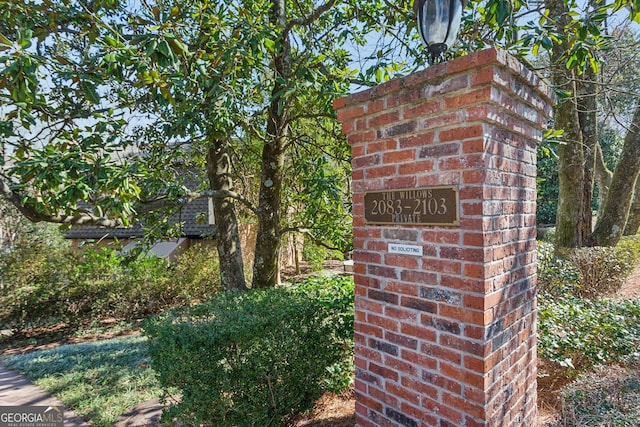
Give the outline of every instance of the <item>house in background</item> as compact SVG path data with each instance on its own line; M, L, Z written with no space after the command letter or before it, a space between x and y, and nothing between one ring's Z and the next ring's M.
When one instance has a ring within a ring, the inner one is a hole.
M180 224L180 237L156 242L149 251L157 256L172 261L186 249L196 244L215 251L215 221L213 213L213 201L209 198L201 198L194 201L182 207L180 211L171 217L169 221ZM85 242L93 242L98 245L116 247L124 252L133 249L138 243L138 239L143 236L142 226L138 223L130 227L116 228L108 228L96 226L75 226L63 232L64 237L72 241L72 245L78 248Z

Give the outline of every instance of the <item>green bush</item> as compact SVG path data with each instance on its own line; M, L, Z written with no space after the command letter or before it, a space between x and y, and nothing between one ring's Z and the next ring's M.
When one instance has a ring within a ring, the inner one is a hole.
M310 267L312 272L319 272L323 270L325 261L331 259L342 260L344 257L342 253L336 250L331 250L318 244L307 236L305 236L303 250L303 260L307 261Z
M537 283L539 293L556 296L562 296L572 292L576 288L579 278L579 271L571 262L565 259L558 257L553 244L539 241L537 247L537 261L538 265L537 276L538 276Z
M59 319L64 313L64 288L60 286L61 276L60 266L57 262L64 253L62 249L49 246L42 242L19 246L14 250L0 256L0 321L4 328L10 328L16 330L22 330L30 326L40 324L51 319Z
M145 332L149 338L152 366L157 372L161 384L165 389L176 388L181 392L181 401L162 414L165 422L177 421L186 425L233 426L278 426L300 413L312 408L314 402L323 392L323 381L330 375L328 369L339 370L336 364L343 362L352 347L351 334L346 331L353 328L353 283L348 279L335 278L313 281L290 288L277 288L251 291L246 293L221 293L207 303L179 310L174 310L147 322Z
M174 291L185 304L190 302L202 300L205 297L213 296L222 290L220 279L219 263L217 249L205 247L198 245L194 245L189 248L177 258L176 262L172 264L170 272L171 286L175 287Z
M640 241L636 236L622 238L617 247L592 247L557 251L551 243L539 241L537 254L538 262L538 289L540 293L559 297L569 294L583 298L597 299L603 296L609 296L619 290L627 276L631 273L638 260L640 252Z
M550 298L541 295L539 306L539 330L538 353L540 357L573 369L575 373L585 370L597 364L605 364L621 360L625 357L638 351L640 344L640 301L636 300L617 301L609 300L595 301L573 297Z
M42 242L28 242L0 256L0 325L19 331L31 326L56 321L65 321L77 326L84 321L108 317L130 320L149 316L175 306L189 304L215 294L220 289L219 276L215 251L191 249L174 264L152 256L140 255L134 258L125 257L108 248L92 248L79 252L60 246L49 246Z

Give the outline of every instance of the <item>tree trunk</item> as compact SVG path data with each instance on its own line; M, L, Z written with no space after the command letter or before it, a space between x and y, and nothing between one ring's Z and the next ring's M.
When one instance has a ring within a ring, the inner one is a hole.
M613 176L613 173L608 168L604 160L604 158L600 144L596 144L595 169L595 178L599 187L599 192L598 196L599 200L599 205L598 216L601 216L606 199Z
M577 106L580 129L583 143L584 163L583 191L581 213L582 211L582 217L580 221L579 233L583 238L583 244L588 245L591 241L591 235L593 228L592 210L591 206L594 186L596 145L598 145L597 124L597 95L596 76L592 69L588 68L580 80L576 82L577 96Z
M624 236L629 236L636 235L640 227L640 179L637 179L634 191L634 194L627 221L624 232Z
M564 130L563 143L558 149L558 167L559 189L558 204L556 222L556 246L561 247L580 247L587 239L591 230L586 229L584 222L587 215L584 211L584 181L585 163L582 138L577 109L576 88L573 72L566 69L562 60L563 56L569 49L564 43L559 44L554 43L551 54L552 69L551 74L552 82L555 88L570 93L568 97L560 100L555 109L555 128ZM556 20L557 29L559 33L565 32L565 28L569 21L568 8L564 2L553 0L547 0L546 5L551 17Z
M621 157L616 167L603 210L603 214L599 219L593 234L594 241L599 246L615 246L623 234L631 206L632 196L640 170L640 102L634 114L633 118L624 141Z
M239 290L244 291L248 289L245 280L240 237L238 229L238 224L233 201L229 198L213 198L214 215L216 223L216 241L219 258L221 282L224 289L229 290ZM208 148L207 157L207 171L211 190L233 191L233 183L230 174L231 166L228 142L224 140L214 140Z
M258 227L253 272L253 288L275 287L279 280L279 254L281 243L281 198L284 169L285 148L288 135L287 112L287 100L282 96L292 72L291 48L288 34L285 30L286 24L286 0L274 0L270 16L271 23L279 29L281 34L280 49L274 58L273 67L275 74L275 82L272 92L272 98L268 111L267 134L262 153L262 163L258 213Z

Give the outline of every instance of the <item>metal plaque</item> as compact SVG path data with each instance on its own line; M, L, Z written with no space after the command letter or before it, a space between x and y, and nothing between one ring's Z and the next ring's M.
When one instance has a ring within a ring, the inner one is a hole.
M446 187L432 187L368 192L364 193L364 211L365 222L369 224L403 224L459 226L459 195L458 188L454 186Z

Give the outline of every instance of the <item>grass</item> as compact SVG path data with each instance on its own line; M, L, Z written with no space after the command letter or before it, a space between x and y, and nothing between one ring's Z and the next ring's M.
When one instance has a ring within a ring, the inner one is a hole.
M127 336L101 341L62 346L19 355L7 356L0 358L1 363L28 376L35 384L53 394L85 420L90 420L95 427L110 427L122 413L139 403L160 396L161 392L154 373L148 366L150 360L146 338L139 336Z

